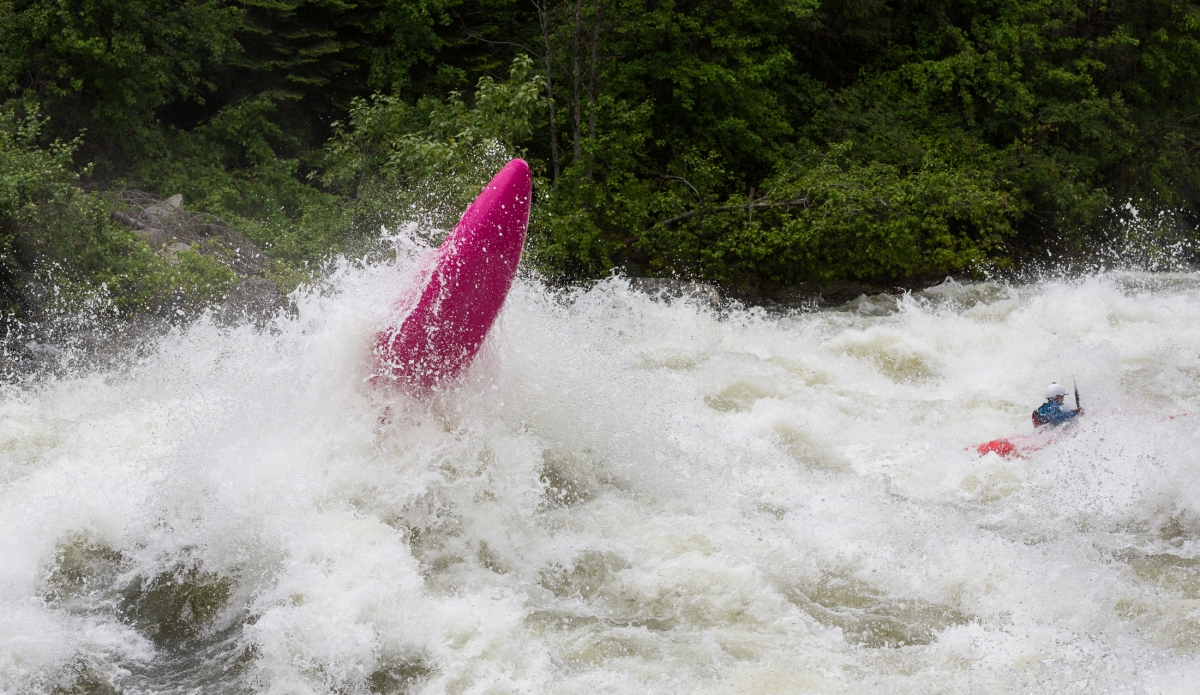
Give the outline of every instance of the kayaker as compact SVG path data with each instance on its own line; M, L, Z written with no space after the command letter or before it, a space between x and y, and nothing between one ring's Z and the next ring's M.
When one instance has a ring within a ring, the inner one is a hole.
M1056 382L1050 384L1045 391L1047 401L1032 414L1035 427L1046 425L1057 426L1069 422L1083 413L1083 409L1070 410L1063 407L1064 398L1067 394L1067 389Z

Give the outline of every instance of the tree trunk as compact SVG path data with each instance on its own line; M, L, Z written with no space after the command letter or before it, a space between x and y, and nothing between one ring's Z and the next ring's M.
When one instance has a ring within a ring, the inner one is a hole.
M574 17L572 32L572 57L573 105L573 157L572 164L576 165L581 162L582 154L581 141L582 103L581 99L582 73L580 50L580 36L582 28L582 0L575 0Z
M552 166L552 187L556 190L561 170L557 134L556 111L552 81L552 60L549 25L549 0L533 0L539 18L544 46L544 59L548 108L549 126Z
M589 80L588 87L589 94L588 99L589 106L588 119L588 134L590 149L588 156L588 164L586 176L589 181L593 180L594 162L594 152L596 132L595 128L596 112L597 65L602 13L600 0L594 0L593 15L592 40L590 50Z

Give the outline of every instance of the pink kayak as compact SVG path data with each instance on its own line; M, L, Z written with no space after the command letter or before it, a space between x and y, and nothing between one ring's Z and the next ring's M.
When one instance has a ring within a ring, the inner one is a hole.
M531 175L527 162L514 158L485 187L432 258L426 272L428 278L424 285L402 296L396 303L399 327L391 327L377 334L374 352L381 361L383 376L427 392L459 377L468 369L500 312L513 281L526 236L531 200Z

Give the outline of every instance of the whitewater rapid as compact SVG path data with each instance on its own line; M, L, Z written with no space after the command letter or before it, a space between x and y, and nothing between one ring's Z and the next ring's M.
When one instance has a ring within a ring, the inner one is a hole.
M789 313L648 298L617 278L577 292L551 291L532 277L519 281L484 354L460 388L425 403L369 384L371 338L413 261L403 253L395 264L341 263L321 287L294 294L295 314L281 314L265 330L202 318L103 368L62 372L3 387L0 403L0 691L7 693L860 693L1195 692L1200 665L1200 275L1117 273L1020 285L952 283L906 296L862 298L841 308ZM1046 383L1077 380L1088 414L1072 432L1025 459L982 458L965 447L1000 436L1026 434Z

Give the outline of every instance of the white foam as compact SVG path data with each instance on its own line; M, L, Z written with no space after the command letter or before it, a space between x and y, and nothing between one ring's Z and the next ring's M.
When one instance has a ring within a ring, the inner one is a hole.
M948 284L924 293L793 315L652 301L616 279L564 296L526 278L515 288L498 330L462 388L424 403L370 384L370 338L422 250L414 247L394 265L341 264L322 290L297 297L298 316L280 316L270 331L222 327L206 319L160 340L152 352L109 372L59 378L5 391L0 421L0 690L43 693L88 678L132 692L194 687L286 693L423 692L1050 692L1054 690L1178 692L1178 678L1194 677L1200 627L1200 411L1200 275L1110 275L1019 286ZM995 437L1027 432L1045 382L1075 378L1089 412L1074 431L1025 459L981 458L964 447Z

